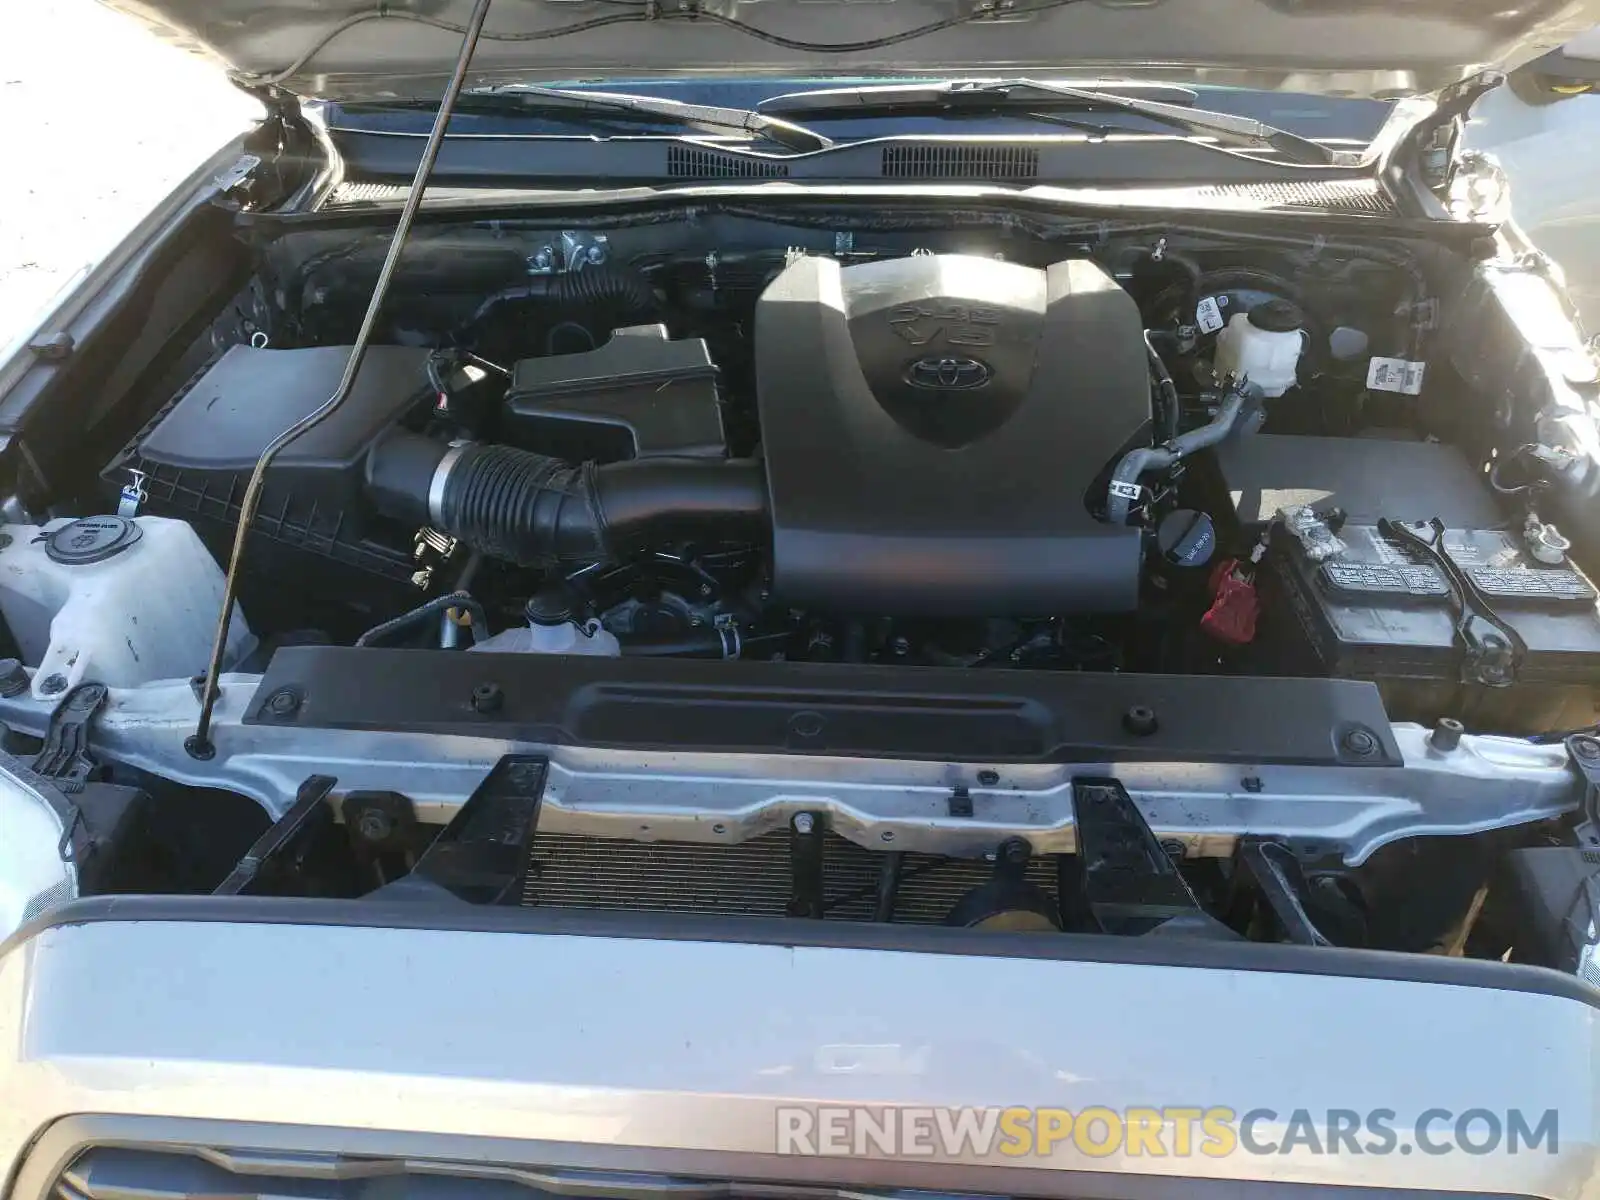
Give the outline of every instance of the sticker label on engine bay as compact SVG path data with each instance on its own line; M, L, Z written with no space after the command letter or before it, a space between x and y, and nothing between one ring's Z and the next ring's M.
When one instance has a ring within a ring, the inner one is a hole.
M1370 361L1366 385L1368 389L1415 395L1420 394L1426 364L1402 359L1374 357Z
M1206 297L1198 302L1196 312L1196 324L1203 334L1213 333L1223 328L1225 324L1218 298L1214 297Z

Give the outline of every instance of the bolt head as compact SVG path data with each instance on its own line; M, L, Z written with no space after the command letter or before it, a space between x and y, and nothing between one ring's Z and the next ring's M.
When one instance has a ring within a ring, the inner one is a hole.
M980 786L991 787L999 783L1000 776L998 772L990 769L980 770L977 774L977 781Z
M1589 760L1600 758L1600 740L1586 736L1574 737L1571 744L1573 751L1577 756Z
M19 660L12 658L0 659L0 697L11 697L19 695L28 690L30 680L25 669Z
M364 809L358 818L357 829L361 837L367 841L378 842L386 840L393 832L393 822L388 813L376 808Z
M474 688L471 697L471 705L474 711L485 714L496 712L503 706L504 698L503 692L499 685L494 683L483 683Z
M802 835L808 835L814 831L814 817L808 813L799 813L792 818L792 826L795 832Z
M1359 729L1353 729L1346 733L1343 739L1343 747L1350 754L1361 757L1367 757L1377 753L1379 746L1377 739L1369 730Z
M283 717L291 715L299 708L300 700L297 694L290 690L283 689L270 696L266 706L269 713L275 716Z
M43 693L53 695L65 691L67 687L66 677L58 673L54 673L47 676L40 685L40 689Z
M1128 707L1123 716L1122 723L1125 730L1130 734L1141 737L1149 736L1157 731L1159 724L1155 711L1147 705L1138 704Z

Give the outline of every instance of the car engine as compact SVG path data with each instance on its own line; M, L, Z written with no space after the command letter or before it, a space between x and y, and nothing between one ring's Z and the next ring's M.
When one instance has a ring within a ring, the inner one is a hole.
M1525 446L1491 465L1489 448L1439 436L1420 386L1368 374L1422 359L1419 281L1379 250L1354 248L1328 296L1318 296L1275 260L1202 266L1177 251L1062 257L1035 265L964 253L746 254L736 277L714 252L697 262L698 295L679 260L642 268L575 257L573 269L461 299L448 325L400 330L368 357L349 402L275 461L258 518L243 611L267 637L351 642L437 595L466 589L484 606L488 627L458 625L487 643L509 630L530 650L540 638L628 655L1329 675L1378 681L1395 717L1429 722L1441 716L1518 734L1591 724L1596 716L1587 685L1600 645L1592 588L1534 502L1563 463ZM129 511L189 521L223 555L246 475L271 437L333 392L347 352L314 334L289 347L260 329L197 372L103 471L106 491ZM1452 600L1455 563L1491 612L1472 657L1484 687L1465 689ZM299 326L338 324L333 291L313 264ZM384 644L437 645L444 619L377 635ZM1440 555L1380 527L1435 521ZM431 277L443 256L475 243L462 235L422 244ZM403 297L416 310L445 298Z
M1532 387L1505 299L1465 254L1412 241L1212 227L1045 232L978 222L775 220L769 213L713 213L554 231L511 220L439 222L417 231L398 272L380 331L344 404L272 462L247 542L222 705L233 748L184 742L246 481L271 439L335 393L384 241L340 223L253 234L247 279L199 334L105 425L117 437L64 503L23 505L0 550L0 608L22 669L0 682L14 753L44 754L73 701L99 724L100 772L149 806L133 878L183 889L206 872L170 849L178 795L209 788L240 831L290 819L320 761L345 763L337 871L303 870L283 887L363 894L411 877L501 777L446 749L464 720L489 721L510 751L539 754L540 832L496 902L911 920L1054 930L1095 924L1066 911L1091 854L1155 846L1139 869L1190 896L1199 933L1428 949L1457 941L1498 956L1520 921L1473 897L1491 876L1497 904L1534 904L1517 856L1560 847L1583 795L1564 741L1596 729L1600 628L1584 512L1594 476L1560 396L1515 413L1484 397ZM336 676L429 669L452 700L421 716L370 682L336 697L284 666L325 660ZM1098 695L1122 697L1101 754L1034 739L1044 712L1089 711ZM565 710L513 711L512 660L535 662ZM180 581L186 603L174 609L156 581Z

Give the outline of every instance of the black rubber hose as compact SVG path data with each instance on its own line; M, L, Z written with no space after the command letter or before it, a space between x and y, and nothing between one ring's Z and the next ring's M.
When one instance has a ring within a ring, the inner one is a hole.
M409 432L394 433L373 449L367 463L367 492L377 510L408 523L428 524L489 556L526 565L617 560L657 545L680 541L761 541L768 535L766 484L758 461L670 458L578 465L509 447L470 445L448 446Z
M735 632L715 627L701 627L670 638L618 638L623 656L648 657L683 657L724 659L737 657L740 646Z
M474 644L487 632L486 616L482 605L463 589L435 598L408 612L370 629L359 637L354 644L357 648L380 644L401 633L411 629L435 615L452 608L464 609L471 614L472 622L467 628Z
M1177 436L1179 431L1180 403L1175 384L1171 375L1153 342L1151 331L1146 330L1143 335L1156 392L1160 398L1161 409L1156 425L1158 443L1164 443Z
M609 558L602 539L603 522L594 499L592 470L504 446L469 446L456 458L440 492L433 526L492 557L525 564L545 563L553 560L592 561Z
M647 278L636 271L621 267L599 266L573 272L531 277L528 281L492 294L483 301L464 325L464 329L475 328L500 306L510 303L547 302L568 307L598 307L623 320L653 316L658 310L657 298Z

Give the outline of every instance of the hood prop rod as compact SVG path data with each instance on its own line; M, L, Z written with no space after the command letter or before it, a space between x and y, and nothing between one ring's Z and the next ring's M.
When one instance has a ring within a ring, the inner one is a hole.
M454 108L485 23L491 0L475 0L454 70L446 86L362 322L336 391L319 407L271 440L256 462L243 496L229 563L215 639L200 698L200 713L195 732L184 742L185 750L196 759L209 760L217 753L211 738L211 725L220 690L219 684L247 539L256 514L268 469L282 450L335 412L347 400L366 355L383 305L440 150Z

